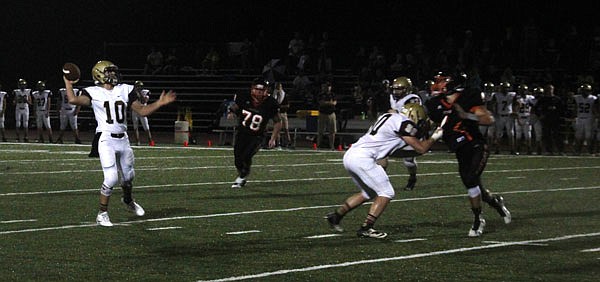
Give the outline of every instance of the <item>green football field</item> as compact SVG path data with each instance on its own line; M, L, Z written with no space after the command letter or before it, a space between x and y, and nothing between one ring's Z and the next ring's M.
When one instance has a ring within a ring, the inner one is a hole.
M247 185L241 189L229 188L236 176L231 148L181 147L134 147L136 158L135 198L146 210L146 216L136 217L126 211L120 202L121 188L115 188L109 209L114 228L97 227L95 223L102 172L98 159L87 158L89 145L61 145L0 143L0 280L5 281L417 281L597 281L600 276L600 157L491 155L483 180L486 188L503 195L514 221L506 226L494 210L485 205L483 216L488 221L484 235L478 238L466 237L473 218L459 177L454 156L440 150L419 158L419 179L415 191L402 190L408 175L400 160L393 161L388 169L397 196L378 221L375 228L391 234L384 240L358 238L355 233L366 215L368 204L351 212L341 223L347 232L333 233L323 217L357 189L342 166L343 152L300 150L262 150L254 158L253 170Z

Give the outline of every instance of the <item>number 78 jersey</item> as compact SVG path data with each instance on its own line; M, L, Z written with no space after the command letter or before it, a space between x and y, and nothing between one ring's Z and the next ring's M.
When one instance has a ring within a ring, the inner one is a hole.
M397 149L405 149L408 145L402 138L402 136L416 137L418 131L415 123L403 114L395 113L385 113L378 117L375 123L369 128L368 132L364 135L355 143L351 146L350 150L361 150L363 153L376 159L381 159L386 157L392 152Z
M94 86L88 87L83 90L81 95L85 95L90 97L97 125L96 133L97 132L123 133L127 131L127 110L132 102L137 100L137 96L133 90L134 86L126 84L120 84L115 86L111 91L99 86Z

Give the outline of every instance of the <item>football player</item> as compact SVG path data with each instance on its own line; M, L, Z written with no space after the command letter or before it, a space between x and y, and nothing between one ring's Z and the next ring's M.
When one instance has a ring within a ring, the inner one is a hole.
M515 128L516 141L517 145L517 149L516 154L519 154L521 145L524 138L527 155L532 155L531 147L532 127L530 118L533 105L534 97L529 94L529 90L528 86L524 84L520 84L517 89L516 106L515 111L518 115L516 119Z
M504 132L506 132L507 137L511 154L515 154L515 133L514 128L516 113L513 109L516 102L516 93L513 91L509 82L502 82L500 85L500 91L494 94L493 102L495 106L497 117L495 124L495 129L496 133L494 142L495 150L495 154L500 154L500 141L503 136Z
M274 148L279 137L279 133L282 125L279 113L279 104L273 97L269 96L268 91L269 83L261 78L257 78L252 81L249 93L235 96L233 104L229 108L229 112L228 117L233 119L233 115L237 116L237 124L235 129L236 133L234 141L234 154L235 166L239 174L230 188L242 188L247 182L247 178L250 173L253 156L257 153L261 146L264 134L266 130L269 120L273 119L273 130L268 143L268 148Z
M23 141L28 142L29 113L29 105L32 105L31 93L31 89L27 88L27 81L24 79L18 79L18 89L13 90L13 94L14 98L13 102L15 106L15 117L16 119L15 130L17 138L17 142L20 142L20 137L19 130L22 126L24 136Z
M481 177L489 156L489 149L485 139L479 130L479 124L490 125L494 123L494 118L486 108L480 92L476 89L465 89L467 76L463 74L450 78L446 86L446 93L437 96L427 101L426 105L429 117L438 124L443 124L443 140L448 146L450 150L454 152L459 165L459 174L467 192L474 218L473 224L468 233L468 237L477 237L482 235L485 224L485 220L481 216L482 209L481 202L484 201L496 210L508 225L511 221L511 214L504 204L503 198L499 195L493 194L482 186Z
M139 129L139 125L141 122L142 127L147 134L147 138L149 146L154 146L155 144L150 131L148 120L147 116L141 116L133 110L131 110L132 119L132 123L134 131L134 138L136 145L140 146ZM135 81L134 85L134 89L137 95L138 95L138 99L142 105L147 105L149 100L150 90L144 89L144 85L142 81Z
M38 81L36 85L36 91L32 92L33 101L35 106L36 112L36 122L38 138L38 143L44 143L43 131L44 127L48 132L48 138L50 143L54 142L53 141L53 137L49 114L51 105L51 96L53 95L51 91L46 89L45 81Z
M73 82L63 76L66 90L66 95L70 104L92 107L97 124L96 132L100 134L98 146L98 152L104 175L104 179L100 190L99 211L96 218L97 224L101 226L113 226L108 214L109 199L113 191L113 187L119 183L119 176L121 176L121 183L123 191L122 201L128 210L139 216L143 216L145 212L141 205L135 202L132 196L132 183L134 176L134 157L127 133L127 113L128 107L142 116L147 116L163 106L175 101L176 97L174 91L162 92L158 100L151 104L143 105L134 89L134 85L122 84L118 67L108 60L103 60L96 63L92 69L92 76L96 85L84 88L79 96L74 95Z
M77 121L77 117L81 107L69 104L66 94L66 88L59 88L60 98L59 110L60 124L60 128L59 135L56 141L57 144L62 144L63 140L62 138L67 127L69 125L73 133L74 138L76 144L81 144L81 139L80 141ZM75 96L78 96L80 94L79 89L74 88L73 91Z
M532 126L533 132L535 137L533 141L535 149L538 155L542 155L542 127L541 122L538 115L535 110L536 105L539 100L544 94L544 87L535 87L533 90L533 98L531 101L530 122Z
M387 163L380 160L386 160L390 153L396 150L403 150L408 147L420 154L426 153L430 148L442 135L442 131L439 127L428 140L419 140L421 130L416 123L403 114L389 112L380 116L364 135L347 150L343 158L343 164L360 191L350 196L333 212L325 216L331 228L338 232L343 232L340 222L347 213L369 200L373 202L363 223L357 231L359 237L384 239L389 234L374 229L375 222L381 215L390 201L394 198L395 192L385 171ZM413 103L414 107L420 107L423 112L422 106Z
M580 86L578 90L578 94L574 96L576 107L575 134L575 154L579 155L582 151L582 147L586 146L591 155L593 152L592 142L593 134L595 113L593 112L597 97L592 94L592 85L585 83Z
M495 119L498 119L495 115L495 108L493 102L495 91L495 87L494 83L490 82L483 83L483 90L481 94L487 109L488 109ZM480 125L479 128L481 133L487 140L488 144L490 144L494 141L495 137L495 125L494 124L490 125Z
M3 91L1 91L2 87L1 83L0 85L0 132L2 139L3 142L7 142L7 140L5 137L5 116L6 104L7 92Z
M390 107L389 111L398 113L403 111L405 105L411 104L422 105L421 97L416 94L412 93L413 87L412 81L407 77L402 76L393 80L391 87L391 93L389 96ZM416 159L413 155L408 157L403 157L403 162L409 173L409 178L404 190L414 190L417 180L417 164ZM401 153L405 153L402 151L398 151L390 156L397 157L402 157Z

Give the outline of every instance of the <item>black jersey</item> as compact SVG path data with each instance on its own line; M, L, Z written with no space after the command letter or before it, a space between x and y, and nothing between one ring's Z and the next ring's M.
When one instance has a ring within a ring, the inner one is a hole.
M279 104L273 97L269 96L258 106L254 106L251 99L250 93L242 95L237 95L235 101L238 107L235 113L238 116L237 129L240 133L244 133L257 136L262 135L266 129L269 120L274 118L279 111Z
M426 102L426 106L430 119L436 123L440 124L444 116L448 116L446 123L443 127L443 140L452 151L469 142L486 142L479 130L479 125L477 121L466 119L461 119L450 103L447 102L444 95L431 98ZM473 108L480 106L484 106L485 104L479 92L466 90L465 92L459 93L454 103L459 105L467 112L473 112Z

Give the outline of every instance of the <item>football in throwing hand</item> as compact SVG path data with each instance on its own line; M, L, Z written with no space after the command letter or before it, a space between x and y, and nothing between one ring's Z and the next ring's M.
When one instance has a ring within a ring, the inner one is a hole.
M65 63L62 68L63 74L67 80L72 81L78 81L80 77L81 73L79 68L76 64L72 63Z

